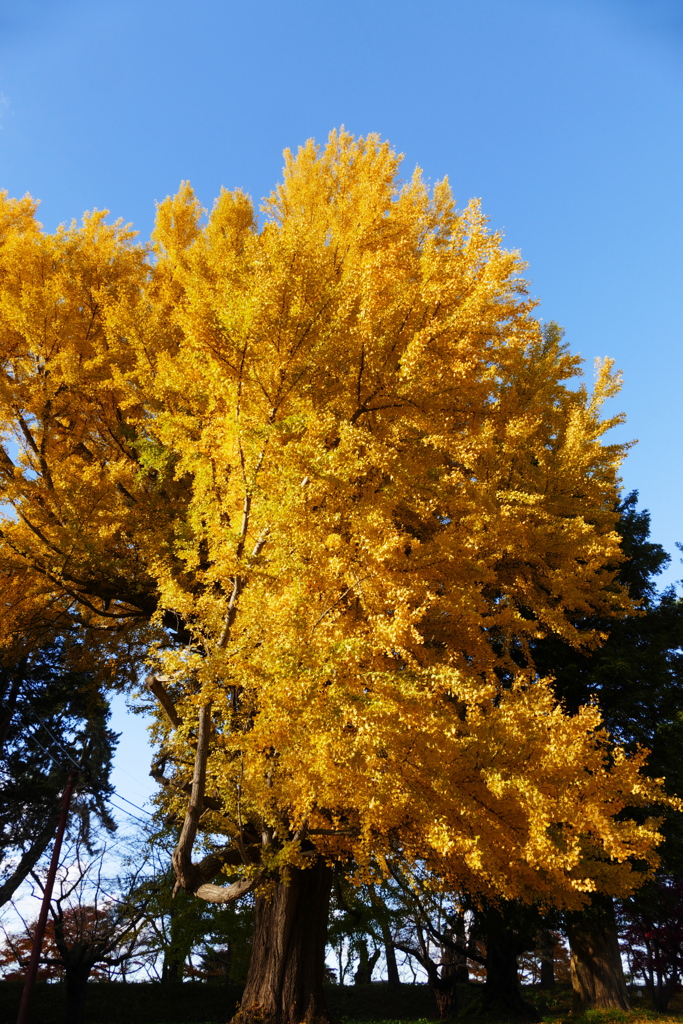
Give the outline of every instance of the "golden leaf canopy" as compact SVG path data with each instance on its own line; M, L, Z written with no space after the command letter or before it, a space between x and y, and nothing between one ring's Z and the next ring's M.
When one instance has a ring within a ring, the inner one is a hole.
M550 686L535 678L529 645L551 633L578 647L601 641L577 622L634 611L614 576L621 556L615 528L619 465L625 446L605 444L601 404L620 384L609 362L600 365L592 394L576 381L581 369L554 326L544 329L533 314L520 259L488 228L477 201L457 212L446 180L429 191L418 172L401 184L398 155L375 135L356 139L342 131L287 156L283 180L257 215L245 193L223 191L206 219L188 183L160 205L151 249L145 250L127 227L96 212L50 236L39 230L32 201L3 198L0 213L0 420L3 430L1 556L8 637L25 615L84 637L85 648L113 652L143 648L170 721L158 726L170 808L183 809L195 758L195 789L184 839L191 848L197 829L241 848L251 833L268 836L260 866L300 862L313 848L372 871L393 855L426 861L443 881L513 895L535 893L570 902L592 887L628 888L631 857L652 858L657 828L616 815L626 807L658 799L659 789L641 774L641 760L610 749L594 707L571 719L554 705ZM203 708L208 731L201 758L196 727Z

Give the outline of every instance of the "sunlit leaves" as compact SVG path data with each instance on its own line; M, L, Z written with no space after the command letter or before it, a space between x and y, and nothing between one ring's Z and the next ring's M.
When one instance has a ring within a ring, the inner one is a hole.
M601 638L574 628L576 617L622 615L633 609L614 577L620 557L616 523L617 473L624 446L604 445L600 404L619 387L609 362L600 369L594 395L573 386L580 368L554 327L541 330L521 277L524 265L488 227L476 201L457 213L446 181L429 191L418 172L401 185L398 156L375 136L357 140L342 131L286 157L284 181L265 203L261 224L245 194L223 192L206 220L188 183L160 205L151 260L122 226L107 227L99 213L51 237L38 232L27 208L6 205L6 231L0 252L3 370L0 417L22 452L15 467L2 463L4 492L17 513L2 525L7 569L44 582L94 636L147 630L151 664L165 679L182 725L157 732L177 787L168 808L181 813L190 776L199 707L212 705L205 828L237 840L250 828L270 835L269 863L298 862L303 834L329 857L353 858L361 873L397 850L426 862L447 883L570 902L583 890L629 887L629 857L651 858L657 829L616 816L633 803L651 803L658 789L639 775L642 760L611 753L592 707L571 720L553 705L547 685L535 678L527 648L547 633L587 647Z

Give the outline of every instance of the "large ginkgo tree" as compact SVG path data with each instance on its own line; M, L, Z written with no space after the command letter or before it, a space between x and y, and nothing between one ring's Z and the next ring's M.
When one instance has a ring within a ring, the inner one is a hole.
M137 671L159 703L157 776L167 809L182 825L174 860L178 886L206 900L229 902L253 887L258 895L253 956L240 1016L286 1024L325 1018L322 988L326 920L332 865L340 864L358 881L382 876L389 860L429 871L435 885L577 908L589 891L629 892L655 857L657 823L627 809L660 800L659 786L642 775L643 758L611 747L594 705L568 717L535 671L529 650L546 634L586 649L602 638L571 624L634 612L615 575L621 557L615 528L621 446L605 444L601 403L619 388L609 363L600 366L592 393L577 381L579 362L534 316L518 256L489 231L476 201L456 212L447 181L429 191L418 173L402 184L398 156L376 136L357 140L342 131L287 156L283 179L257 216L246 194L223 191L207 219L188 185L161 204L150 249L98 212L50 236L39 230L32 201L3 199L0 226L0 421L4 435L0 569L7 588L1 614L5 643L36 618L82 636L79 658L102 674Z

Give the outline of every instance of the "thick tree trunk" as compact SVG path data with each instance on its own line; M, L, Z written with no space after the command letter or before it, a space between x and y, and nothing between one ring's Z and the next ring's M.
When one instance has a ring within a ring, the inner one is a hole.
M463 981L462 974L462 962L465 958L448 945L442 945L441 950L441 966L437 977L430 977L430 984L433 990L437 1005L439 1018L444 1020L455 1017L458 1011L458 1000L457 983ZM468 980L465 972L464 982ZM467 973L466 960L465 962L465 971Z
M447 1020L453 1018L458 1012L456 980L455 976L451 974L446 974L446 977L442 976L429 980L434 994L437 1005L439 1020Z
M72 966L66 965L66 1009L65 1020L66 1024L84 1024L85 1014L85 999L88 979L90 974L91 966L81 965Z
M486 953L486 979L482 1001L482 1009L487 1016L494 1016L504 1020L515 1020L533 1022L540 1021L540 1016L533 1006L524 1001L519 983L517 958L520 944L518 939L501 916L489 913L487 917L485 933Z
M189 950L186 929L183 929L183 911L187 904L188 898L185 893L180 892L174 899L168 912L168 941L163 956L161 980L163 984L175 985L182 982Z
M385 954L387 969L387 979L390 987L400 987L400 979L393 940L389 926L383 921L381 925L382 936L385 949Z
M449 972L453 974L457 983L465 984L469 982L469 974L467 958L464 954L451 949L448 955ZM452 937L459 945L463 950L467 945L467 939L464 913L461 913L456 916L453 926Z
M391 930L388 920L384 913L385 909L381 901L373 887L371 890L371 899L373 906L378 912L378 920L381 931L385 954L387 970L387 978L389 986L393 988L400 986L400 979L396 957L396 953Z
M354 984L359 985L370 984L372 979L372 973L377 962L380 956L380 950L375 950L372 955L368 952L367 940L361 939L358 944L359 964L354 976Z
M173 985L182 981L182 976L184 964L183 961L174 956L167 950L164 955L162 966L161 980L162 984L168 984Z
M626 1010L630 1008L619 948L617 931L612 900L604 898L587 910L568 919L567 928L571 951L571 978L576 1009L617 1009Z
M549 989L555 986L554 952L555 948L555 944L552 932L546 929L539 933L539 939L538 952L540 959L540 987L543 989Z
M240 1009L234 1019L236 1024L312 1024L329 1021L323 991L329 901L332 882L332 870L320 859L311 869L291 869L287 884L277 882L268 897L257 897L252 953L248 975Z
M221 963L223 970L223 981L227 988L231 983L231 975L233 959L233 948L230 943L226 943L221 953Z
M654 1010L659 1013L666 1013L670 1000L676 989L678 980L677 974L665 979L658 977L656 982L652 979L646 979L645 986L652 1003Z

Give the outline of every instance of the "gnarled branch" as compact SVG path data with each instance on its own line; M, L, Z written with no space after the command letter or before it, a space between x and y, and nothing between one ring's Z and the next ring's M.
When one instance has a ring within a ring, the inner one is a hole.
M240 879L230 885L224 886L209 883L201 884L194 890L194 894L207 902L225 904L232 902L240 897L252 889L256 883L256 879Z
M146 688L157 698L173 727L178 728L182 723L182 719L177 713L169 695L164 686L165 678L154 675L149 675L145 681Z
M195 878L196 868L191 859L192 850L204 804L204 794L211 722L212 703L208 702L200 709L199 716L197 744L190 797L179 839L172 856L172 860L177 880L176 887L194 892L201 882Z

